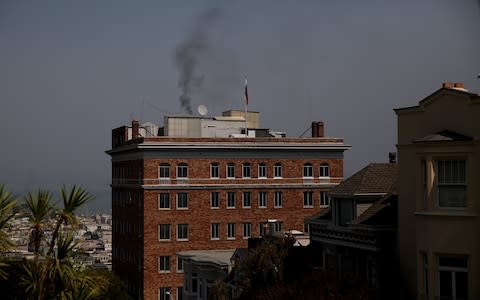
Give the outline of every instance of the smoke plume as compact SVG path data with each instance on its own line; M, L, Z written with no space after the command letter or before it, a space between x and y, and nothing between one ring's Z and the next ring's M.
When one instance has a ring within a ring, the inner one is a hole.
M194 90L201 88L204 76L198 74L198 63L202 55L206 53L210 48L209 33L212 26L219 17L220 15L220 9L217 7L213 7L208 9L201 14L193 25L192 30L187 37L175 50L175 63L179 73L178 82L178 86L181 90L181 94L179 98L181 106L186 113L192 114L191 95Z

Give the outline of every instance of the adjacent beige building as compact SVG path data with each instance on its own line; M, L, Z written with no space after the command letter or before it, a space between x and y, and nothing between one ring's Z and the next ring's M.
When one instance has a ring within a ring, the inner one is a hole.
M400 266L406 288L412 292L408 298L415 299L480 299L480 97L464 89L463 84L444 83L442 88L420 101L417 106L395 109L398 119L398 140L399 182L398 190L399 202L399 244Z

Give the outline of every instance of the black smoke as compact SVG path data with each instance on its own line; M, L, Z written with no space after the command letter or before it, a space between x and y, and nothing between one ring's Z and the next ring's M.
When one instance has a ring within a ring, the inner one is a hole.
M220 9L217 7L213 7L208 9L201 14L193 25L192 30L181 44L176 47L175 52L175 63L179 73L178 82L178 86L181 90L181 94L179 98L181 106L186 113L192 114L191 95L193 91L200 89L203 83L204 75L198 73L198 64L201 58L210 48L209 34L212 27L215 22L220 16Z

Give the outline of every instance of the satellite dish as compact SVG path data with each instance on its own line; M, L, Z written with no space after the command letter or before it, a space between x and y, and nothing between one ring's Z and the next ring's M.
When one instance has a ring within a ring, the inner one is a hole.
M199 105L197 109L198 113L202 116L205 116L208 112L208 110L206 106L204 105Z

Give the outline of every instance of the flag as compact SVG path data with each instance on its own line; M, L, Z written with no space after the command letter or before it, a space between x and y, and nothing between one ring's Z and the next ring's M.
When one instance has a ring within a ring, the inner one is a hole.
M247 80L247 78L245 78L245 88L244 92L245 102L247 106L249 101L248 95Z

